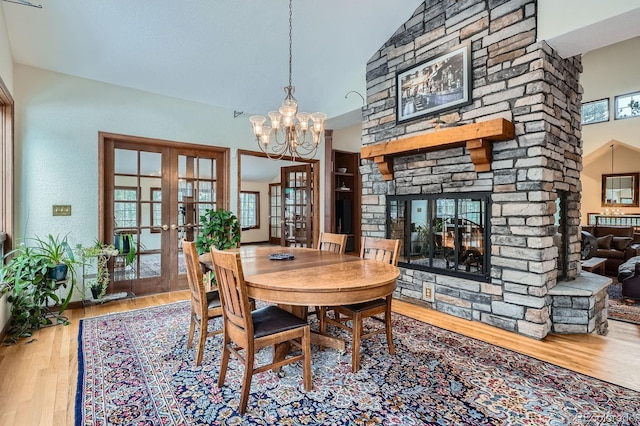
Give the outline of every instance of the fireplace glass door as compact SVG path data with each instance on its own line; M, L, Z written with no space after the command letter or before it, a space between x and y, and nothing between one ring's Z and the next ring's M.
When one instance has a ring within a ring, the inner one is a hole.
M488 249L489 195L473 193L458 196L446 194L423 196L401 196L389 198L388 238L398 238L403 240L403 251L400 261L404 266L414 269L435 270L442 273L488 279L489 275Z

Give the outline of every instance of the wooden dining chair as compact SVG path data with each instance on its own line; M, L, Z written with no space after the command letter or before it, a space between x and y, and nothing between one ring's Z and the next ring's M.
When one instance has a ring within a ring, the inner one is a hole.
M240 255L237 251L220 251L211 247L211 255L222 301L224 324L222 361L217 386L220 387L224 385L230 354L232 354L244 363L244 374L238 411L243 414L246 410L253 375L302 360L303 366L303 379L305 391L310 391L312 387L311 376L310 327L306 321L274 305L264 307L251 311ZM302 350L301 354L279 359L275 357L272 363L254 367L255 354L259 349L273 345L275 355L277 345L285 343ZM244 356L239 352L243 350Z
M347 238L347 234L338 234L322 232L320 235L318 246L318 250L331 252L341 254L345 253Z
M211 336L222 333L222 329L208 331L208 323L209 319L222 316L222 308L218 290L206 292L203 274L200 265L195 242L184 240L182 242L184 260L186 265L188 286L189 285L191 304L191 316L189 333L186 347L191 348L195 331L197 327L199 333L198 344L196 352L195 363L197 366L201 365L206 339Z
M380 333L386 333L387 342L390 354L395 355L392 333L391 318L391 304L393 298L391 294L385 298L381 298L366 302L354 304L320 308L320 334L325 334L327 323L339 327L352 333L352 372L358 371L360 358L359 354L361 341ZM360 258L374 259L397 267L400 250L401 240L391 239L381 239L362 236ZM384 323L384 327L364 333L363 326L363 320L369 317ZM327 316L328 310L334 312L334 318ZM380 314L384 314L384 318L377 317ZM351 320L351 327L347 324Z
M347 234L338 234L322 232L319 239L318 246L318 251L323 251L330 252L338 254L344 254L346 248ZM320 308L319 306L312 306L313 310L308 310L307 317L313 316L314 315L319 316Z

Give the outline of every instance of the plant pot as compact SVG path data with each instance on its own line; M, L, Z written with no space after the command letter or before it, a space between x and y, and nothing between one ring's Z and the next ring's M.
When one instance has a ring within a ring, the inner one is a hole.
M91 287L91 292L94 299L95 300L99 300L100 295L101 291L101 289L97 287Z
M68 270L68 266L65 264L59 264L53 268L49 268L47 276L52 279L56 281L61 281L66 279Z

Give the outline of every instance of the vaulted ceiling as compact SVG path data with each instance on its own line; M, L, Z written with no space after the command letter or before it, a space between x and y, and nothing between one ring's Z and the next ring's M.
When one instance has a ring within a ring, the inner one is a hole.
M283 87L288 84L288 61L289 5L287 0L196 0L192 1L144 0L30 0L43 8L35 8L2 1L14 62L70 75L241 111L247 114L263 114L278 107L284 96ZM334 117L359 109L363 101L358 95L344 96L350 91L365 92L365 70L367 61L412 14L423 0L390 1L386 0L293 0L293 82L301 108L308 112L322 111Z

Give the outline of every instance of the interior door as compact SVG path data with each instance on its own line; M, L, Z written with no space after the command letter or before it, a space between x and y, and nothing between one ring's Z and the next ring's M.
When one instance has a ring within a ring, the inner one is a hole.
M197 238L200 225L200 216L206 210L225 206L224 172L226 159L223 148L192 148L189 144L168 143L161 141L155 143L105 138L103 159L104 171L104 182L101 211L103 211L103 241L115 244L124 240L117 235L131 236L135 252L132 262L125 255L117 256L111 265L111 284L107 293L126 292L139 295L178 290L187 288L187 283L181 245L182 237L192 241Z
M281 221L282 213L282 187L280 183L273 183L269 185L269 243L278 245L281 244L281 231L282 225Z
M313 223L314 207L313 168L311 163L306 164L281 168L282 200L282 213L281 246L307 247L313 247L313 238L314 234Z

